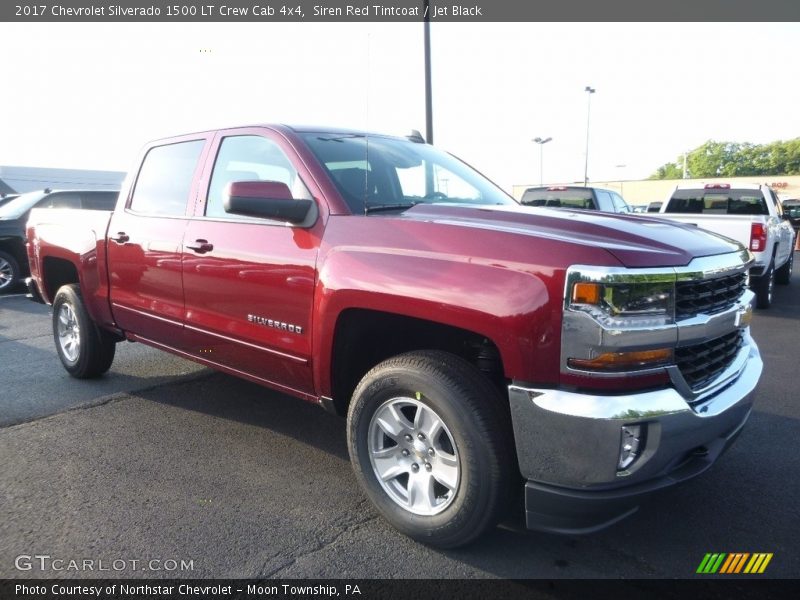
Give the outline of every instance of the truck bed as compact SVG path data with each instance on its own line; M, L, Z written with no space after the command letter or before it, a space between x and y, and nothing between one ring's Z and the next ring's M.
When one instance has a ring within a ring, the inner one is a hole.
M734 240L746 247L749 246L752 222L764 222L764 216L746 215L710 214L659 213L648 215L682 223L691 224L711 232Z

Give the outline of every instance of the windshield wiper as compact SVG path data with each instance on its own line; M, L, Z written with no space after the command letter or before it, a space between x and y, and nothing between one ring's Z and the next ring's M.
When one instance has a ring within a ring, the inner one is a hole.
M379 212L397 210L406 210L412 208L421 202L412 202L410 203L379 204L365 205L364 213L367 214L375 212Z

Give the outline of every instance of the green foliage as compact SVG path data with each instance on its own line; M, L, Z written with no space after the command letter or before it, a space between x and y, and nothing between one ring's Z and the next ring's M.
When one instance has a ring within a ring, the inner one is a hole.
M718 142L710 140L688 153L686 158L687 176L691 178L757 176L794 175L800 174L800 138L786 141L778 141L761 145L748 143ZM660 167L648 178L652 180L665 179L678 179L682 177L684 157L680 156L675 162L668 163Z

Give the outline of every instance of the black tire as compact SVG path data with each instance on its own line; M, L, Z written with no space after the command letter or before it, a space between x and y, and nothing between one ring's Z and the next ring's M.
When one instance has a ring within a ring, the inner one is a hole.
M754 289L756 296L756 307L760 309L767 309L771 307L775 280L775 272L773 263L770 263L769 267L761 277L759 277L755 284Z
M472 365L456 356L441 351L418 351L397 356L378 365L365 375L355 390L349 409L347 429L349 454L359 483L378 510L396 529L416 540L436 547L451 548L468 544L497 523L507 505L513 473L517 471L508 408L495 387ZM414 428L394 436L402 441L395 446L375 414L404 403L414 405L399 409ZM384 452L395 452L386 461L396 461L398 466L389 468L408 471L382 484L371 457L376 455L371 446L379 436L384 437ZM414 423L419 413L439 418L443 424L440 432L417 444L419 432L429 430ZM408 506L412 496L411 488L422 491L426 483L412 484L412 476L415 482L427 480L429 492L420 504L431 508L432 514L420 514ZM457 469L456 484L447 489L440 481L444 469ZM401 504L404 476L407 496L405 503Z
M786 285L790 284L793 268L794 251L790 252L788 260L780 268L776 270L775 277L775 282L781 285Z
M6 293L16 288L20 278L20 268L15 258L8 253L0 251L0 294Z
M53 304L52 326L56 349L63 366L71 376L81 379L96 378L108 371L115 357L116 341L111 334L99 328L89 316L82 299L78 284L69 284L61 287L56 294Z

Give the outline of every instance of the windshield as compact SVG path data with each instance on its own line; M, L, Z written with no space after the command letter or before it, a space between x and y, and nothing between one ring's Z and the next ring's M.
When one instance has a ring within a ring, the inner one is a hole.
M351 210L355 214L407 208L420 203L443 203L485 205L517 205L513 199L490 181L458 159L429 145L395 138L346 134L309 133L302 135L309 147L326 169Z
M530 206L564 207L574 209L595 209L592 191L587 188L571 188L561 187L559 188L530 188L525 191L521 200L522 205Z
M730 189L708 189L690 190L675 190L666 208L667 213L725 214L734 215L768 215L768 209L760 190Z
M19 196L0 206L0 218L7 219L16 219L22 216L36 204L36 203L46 195L42 192L31 192Z

